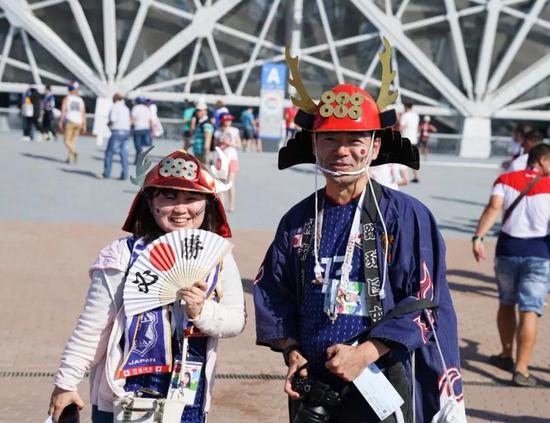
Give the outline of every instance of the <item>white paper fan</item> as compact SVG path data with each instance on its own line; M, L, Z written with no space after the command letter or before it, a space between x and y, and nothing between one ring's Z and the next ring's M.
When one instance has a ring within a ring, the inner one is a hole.
M149 244L139 256L130 268L125 283L123 295L126 316L132 316L175 301L178 289L189 287L194 283L205 279L211 271L233 247L229 241L214 233L198 229L183 229L163 235Z

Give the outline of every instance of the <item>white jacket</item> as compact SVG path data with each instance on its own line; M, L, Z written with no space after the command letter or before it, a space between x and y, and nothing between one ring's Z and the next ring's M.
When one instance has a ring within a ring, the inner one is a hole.
M124 313L122 297L124 276L130 259L130 252L126 243L126 238L122 238L105 247L90 270L91 282L86 298L86 302L75 329L63 352L59 369L54 380L55 385L65 390L76 391L87 370L90 370L91 403L101 411L113 412L113 395L124 396L125 379L114 379L115 372L120 365L123 353L119 345L124 332ZM218 338L237 336L244 329L246 316L241 278L233 256L229 254L224 258L221 279L223 295L220 303L210 300L206 300L200 316L193 322L198 329L209 336L207 350L205 372L206 378L205 399L203 405L205 413L209 410L213 386Z

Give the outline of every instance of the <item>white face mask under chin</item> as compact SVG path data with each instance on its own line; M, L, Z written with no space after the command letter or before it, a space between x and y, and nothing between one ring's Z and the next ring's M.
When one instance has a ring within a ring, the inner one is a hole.
M374 190L368 173L374 149L375 131L373 131L370 147L365 166L360 170L349 172L332 171L321 166L318 161L317 156L317 136L314 137L314 153L316 158L315 183L315 221L314 225L316 232L320 234L323 228L318 228L318 200L317 196L318 186L318 169L324 173L336 176L351 176L367 174L368 182L369 187L376 206L377 213L381 221L383 231L386 241L384 247L384 257L388 257L388 235L386 225L378 204ZM319 261L319 252L320 236L314 236L314 255L315 261L314 272L316 280L323 281L323 268ZM385 299L385 294L384 290L387 276L387 265L386 260L383 260L382 284L379 295L380 299Z

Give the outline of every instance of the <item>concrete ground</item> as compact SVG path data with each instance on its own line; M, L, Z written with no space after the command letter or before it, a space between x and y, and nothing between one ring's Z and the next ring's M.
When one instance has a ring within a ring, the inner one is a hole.
M64 164L65 150L62 143L20 143L18 133L0 133L0 199L2 206L0 210L0 269L4 269L0 299L2 352L0 361L0 423L44 421L59 356L81 310L88 284L87 270L100 248L122 233L119 229L137 189L127 181L95 179L102 168L103 148L97 147L91 137L79 140L79 162L75 165ZM488 356L498 352L499 344L495 324L497 298L491 259L477 265L471 256L469 239L488 196L492 182L498 173L498 160L468 162L452 157L433 156L423 166L420 183L406 187L404 191L421 199L434 212L447 243L447 274L459 320L464 387L469 422L550 422L550 353L547 347L550 336L550 319L547 312L540 320L539 338L532 364L532 371L541 381L540 387L532 389L516 388L509 385L511 375L488 364ZM280 217L290 206L314 189L311 167L303 166L296 170L277 171L275 154L241 154L241 169L237 181L238 192L237 211L229 216L234 232L235 254L242 275L248 311L248 325L241 336L221 341L213 408L209 422L287 422L286 401L280 378L285 371L281 356L254 345L254 311L251 299L252 282ZM164 142L153 151L158 157L177 148L177 144ZM85 379L79 388L83 398L87 399L88 384ZM88 405L81 421L89 422ZM490 258L495 240L488 239ZM112 176L118 176L119 168L115 163Z

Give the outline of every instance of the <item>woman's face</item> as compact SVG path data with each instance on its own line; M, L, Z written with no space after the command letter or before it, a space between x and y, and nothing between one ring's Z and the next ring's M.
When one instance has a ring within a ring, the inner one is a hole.
M188 191L184 191L168 189L158 191L149 203L150 210L158 226L166 233L185 228L193 229L197 229L203 224L206 206L206 198L204 194Z

